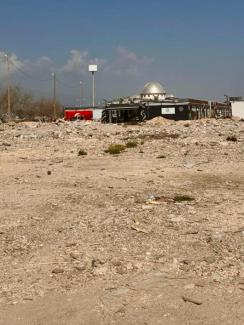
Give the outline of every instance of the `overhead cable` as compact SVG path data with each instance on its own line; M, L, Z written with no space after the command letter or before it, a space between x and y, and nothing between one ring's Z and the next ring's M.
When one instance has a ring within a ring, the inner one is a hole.
M51 80L51 78L46 79L42 79L36 78L29 74L21 68L19 67L10 59L9 62L10 60L10 62L16 69L27 77L33 80L43 82L47 82Z

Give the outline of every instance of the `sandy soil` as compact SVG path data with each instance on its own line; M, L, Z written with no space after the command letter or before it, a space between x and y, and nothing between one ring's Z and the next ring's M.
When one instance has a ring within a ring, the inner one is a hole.
M162 119L141 125L128 126L120 125L103 125L97 122L63 123L16 123L0 125L0 311L0 325L35 325L126 324L214 324L244 324L244 122L228 120L166 122ZM125 144L129 141L137 142L137 146L125 150L116 156L105 152L111 143ZM82 148L88 155L78 155Z

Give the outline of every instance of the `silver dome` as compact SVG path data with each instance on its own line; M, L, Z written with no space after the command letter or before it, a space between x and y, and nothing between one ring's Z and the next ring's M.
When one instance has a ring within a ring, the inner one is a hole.
M146 84L143 89L142 94L142 95L161 94L166 94L166 92L162 85L160 83L156 82L150 82Z

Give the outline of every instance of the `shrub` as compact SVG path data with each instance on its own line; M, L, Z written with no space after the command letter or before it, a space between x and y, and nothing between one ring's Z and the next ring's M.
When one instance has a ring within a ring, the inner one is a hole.
M53 101L50 99L41 98L43 99L36 100L30 92L28 92L17 86L12 86L10 90L11 100L11 110L12 118L15 119L15 118L27 120L52 120L53 116ZM5 117L7 114L7 104L8 102L7 89L0 90L0 117ZM57 101L56 105L57 117L62 117L62 112L60 104Z
M156 157L158 158L156 159L163 159L167 157L164 155L160 155Z
M78 156L83 156L87 155L87 153L84 149L80 149L78 152Z
M121 144L110 144L108 148L108 149L105 150L106 153L115 154L119 154L126 149L126 146L125 146Z
M231 135L227 137L226 140L228 141L237 142L238 140L236 136L235 135Z
M137 147L138 144L136 140L131 140L127 142L126 145L127 148L132 148Z
M194 198L187 195L176 195L174 198L174 202L183 202L188 201L192 201L196 200Z

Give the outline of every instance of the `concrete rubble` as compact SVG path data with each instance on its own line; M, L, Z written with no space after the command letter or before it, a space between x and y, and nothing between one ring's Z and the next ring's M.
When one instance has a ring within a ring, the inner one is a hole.
M132 324L135 316L129 305L141 289L158 294L158 273L169 279L173 289L168 288L169 297L173 291L178 298L173 303L184 308L208 308L207 301L213 303L214 299L226 295L226 300L219 300L219 308L235 310L233 324L243 324L244 314L238 306L243 302L244 276L244 122L233 120L162 121L158 119L139 125L104 125L97 122L75 122L39 123L29 122L1 124L0 129L0 261L0 307L23 303L27 304L51 294L75 294L84 288L104 285L118 288L126 288L125 283L136 290L116 305L104 303L108 311L108 322L119 324ZM137 143L136 147L126 149L117 156L105 151L111 143L126 145L131 140ZM186 324L187 316L182 318L176 313L174 317L169 305L164 312L166 319L176 319L164 324ZM148 297L148 305L153 306L153 297ZM146 324L156 324L157 318L152 319ZM143 308L145 301L138 304L138 308ZM194 324L203 324L199 318ZM221 322L227 324L228 316Z

